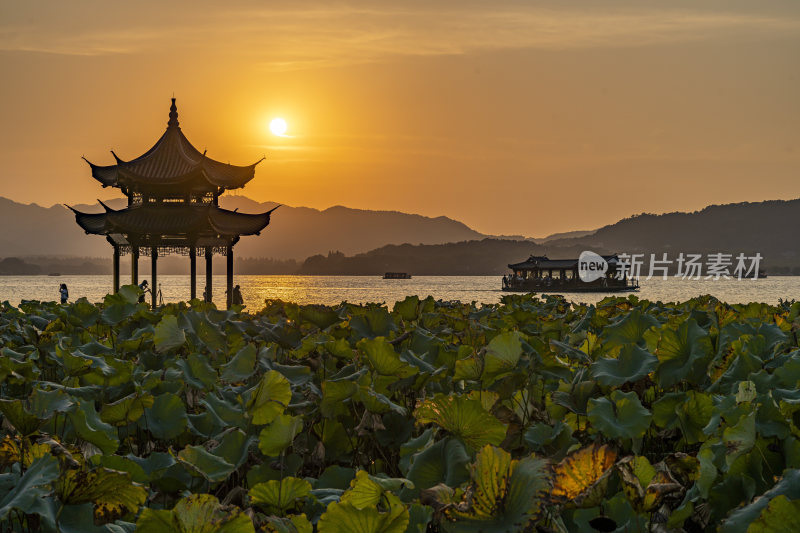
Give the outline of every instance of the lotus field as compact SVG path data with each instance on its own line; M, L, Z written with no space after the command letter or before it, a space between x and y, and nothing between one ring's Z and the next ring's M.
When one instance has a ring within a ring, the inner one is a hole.
M573 304L559 297L505 296L499 305L474 305L409 297L390 308L380 304L325 307L268 301L261 312L221 311L198 301L153 310L138 302L138 289L129 285L97 306L82 299L71 305L23 301L18 308L3 303L0 315L0 531L245 533L256 531L346 533L573 531L800 531L800 350L797 337L800 303L729 305L707 296L676 305L613 297L593 306Z

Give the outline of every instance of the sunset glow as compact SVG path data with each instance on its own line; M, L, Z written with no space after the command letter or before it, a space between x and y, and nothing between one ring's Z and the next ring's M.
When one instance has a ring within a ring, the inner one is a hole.
M245 194L254 200L323 209L334 205L452 217L483 233L541 237L554 232L593 229L640 212L694 211L709 204L800 197L799 103L800 1L694 2L611 0L602 4L588 0L449 4L438 0L407 9L357 0L344 9L320 4L301 7L281 0L268 3L208 4L188 17L185 2L146 10L137 3L97 3L102 9L77 8L71 3L18 2L0 9L0 64L5 75L0 90L5 128L0 136L0 158L6 178L3 196L46 206L108 196L109 190L85 178L83 155L99 164L111 164L110 148L124 159L142 153L165 126L164 107L173 93L178 96L182 131L208 145L209 154L223 161L251 161L267 154L271 165L261 164ZM114 80L114 91L86 89L87 80ZM64 191L55 176L71 185Z

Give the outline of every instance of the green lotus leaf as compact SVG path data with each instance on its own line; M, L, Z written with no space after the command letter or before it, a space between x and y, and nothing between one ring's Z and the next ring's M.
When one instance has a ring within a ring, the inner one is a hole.
M605 436L611 439L642 437L649 427L652 414L641 403L635 392L624 393L618 390L611 392L610 398L589 399L587 412L590 423Z
M313 533L313 526L304 513L299 515L289 515L285 517L269 516L265 518L269 525L267 530L277 533Z
M471 469L472 487L471 496L465 495L465 500L462 505L453 507L444 511L449 520L441 523L445 531L453 533L472 532L500 532L525 530L539 511L544 495L549 487L546 462L542 460L531 457L520 460L512 460L511 455L502 449L487 445L480 450Z
M352 381L332 381L328 380L323 382L321 386L323 395L320 405L320 411L324 417L330 417L347 412L346 401L359 391L359 385Z
M190 337L193 343L202 351L208 350L212 352L223 350L227 345L226 338L224 333L217 324L211 321L207 313L192 310L181 314L179 321L180 325Z
M486 348L486 352L484 359L483 373L482 378L488 379L489 384L493 381L491 378L499 374L513 370L517 365L522 354L521 335L518 331L512 331L499 334L490 341Z
M611 387L617 387L629 382L635 382L645 377L656 368L658 361L656 357L637 345L625 344L616 359L603 357L599 359L591 365L591 374L602 386Z
M251 444L256 440L253 436L249 436L239 429L226 432L217 446L210 450L212 454L223 459L237 468L246 462Z
M336 323L341 321L340 317L334 310L324 306L312 305L307 305L300 308L299 316L303 320L311 323L318 327L320 330L324 330Z
M800 531L800 500L790 500L784 495L778 495L769 502L768 506L764 509L756 520L750 524L747 531L754 533L772 533L793 532Z
M301 418L288 415L280 414L262 429L259 435L259 448L264 455L271 456L277 456L292 444L295 436L302 430L303 422Z
M154 397L150 394L142 394L134 393L115 402L105 405L100 412L100 418L105 423L117 426L123 426L136 421L143 416L145 409L153 406L154 402Z
M703 431L710 421L714 411L713 401L710 395L692 390L685 392L668 393L653 404L653 422L659 427L667 429L679 428L688 444L693 444L705 441L708 437Z
M726 462L729 467L737 458L751 450L755 443L756 433L755 429L756 423L756 413L754 412L741 418L736 425L726 428L723 432L723 439L726 449Z
M289 382L283 375L276 371L270 370L264 374L258 385L249 391L250 397L246 404L246 410L254 425L261 425L268 424L284 411L291 399L291 386Z
M206 356L198 353L190 353L186 359L179 359L176 364L182 371L186 382L190 385L198 389L209 391L213 389L218 377L217 371L212 368Z
M359 309L357 315L350 318L349 325L359 337L370 339L377 337L387 337L392 331L396 331L397 327L388 311L385 307L371 306Z
M772 488L759 497L754 499L752 503L733 511L722 524L719 529L723 533L745 533L753 522L757 521L768 507L770 502L779 497L783 496L792 501L792 506L797 505L793 502L800 501L800 470L787 470L780 481ZM779 515L783 516L784 512L789 510L784 501L778 505L781 511ZM765 526L771 522L775 515L761 523ZM770 531L768 528L754 531ZM795 531L795 529L785 531Z
M136 533L164 533L173 531L181 533L256 533L251 519L238 508L223 507L217 498L209 494L194 494L180 500L171 511L157 511L150 508L145 508L137 520Z
M422 403L416 410L414 414L418 424L433 423L462 439L464 443L474 449L478 449L487 444L499 445L506 436L506 426L491 414L485 410L479 399L471 399L458 395L446 395L440 394Z
M184 432L188 424L188 418L184 404L180 397L170 392L166 392L154 398L153 406L145 409L145 416L139 421L146 423L146 427L155 438L166 440L174 438Z
M372 339L362 339L357 344L358 349L364 352L371 366L380 374L386 376L395 376L401 378L405 378L418 373L418 369L401 360L399 354L395 351L393 346L383 337L379 337Z
M225 365L221 367L222 373L221 380L228 382L239 382L247 380L255 371L256 359L257 352L254 345L250 343L238 351L236 355Z
M77 403L76 408L67 414L77 436L85 441L95 445L106 454L111 454L115 452L119 446L119 441L117 431L113 426L102 421L99 416L94 407L93 402L81 401Z
M178 461L185 466L192 474L205 479L213 483L224 481L234 471L236 467L222 458L207 451L201 446L187 446L178 453Z
M162 352L185 345L186 339L185 334L182 328L178 324L176 315L165 315L155 327L154 341L156 350Z
M352 503L338 502L330 503L317 524L318 533L405 533L409 522L409 513L405 506L390 494L387 498L390 503L388 511L382 512L375 507L370 507L358 510Z
M667 326L659 330L660 334L655 353L659 360L659 365L656 370L656 380L661 387L666 389L683 380L687 380L691 383L698 384L702 382L706 375L706 368L712 356L712 349L710 337L706 331L698 325L694 318L681 323L677 329Z
M367 472L363 470L357 470L355 478L350 481L350 489L345 492L341 498L341 502L350 504L358 510L362 510L369 507L373 507L377 505L384 493L384 488L380 485L371 479Z
M414 495L420 490L427 489L440 483L453 487L459 486L470 478L468 468L470 457L463 444L457 439L448 437L437 442L413 456L411 466L407 473L406 477L413 482L416 488Z
M640 309L635 308L612 324L603 328L603 334L605 342L613 346L628 344L638 344L643 342L643 337L646 331L653 327L658 327L660 324L657 318L649 314L643 314Z
M16 400L0 399L0 410L7 422L11 424L21 436L28 436L36 433L46 421L28 412L22 400Z
M126 285L121 287L118 292L106 295L104 299L103 308L101 315L102 320L107 324L116 325L134 315L141 309L146 308L146 304L139 306L138 301L141 290L135 285Z
M431 507L417 503L412 503L409 509L409 523L406 532L409 533L426 533L428 530L428 526L432 520L434 515L434 511Z
M411 296L407 296L403 301L399 301L394 304L393 312L401 317L403 320L412 321L417 319L419 311L419 307L420 301L418 296L415 295Z
M13 489L0 500L0 521L5 521L11 511L16 509L24 513L31 513L38 500L45 498L51 492L50 485L59 477L59 467L58 460L50 455L44 455L34 461L21 477L16 480Z
M280 480L272 480L255 485L248 493L252 503L262 506L271 514L278 514L283 515L289 510L293 508L297 505L297 501L306 497L311 493L311 484L305 480L293 477L287 477Z
M48 419L56 413L64 413L69 411L75 403L73 399L62 390L58 390L46 391L39 388L34 388L31 398L31 411L38 417L42 419Z

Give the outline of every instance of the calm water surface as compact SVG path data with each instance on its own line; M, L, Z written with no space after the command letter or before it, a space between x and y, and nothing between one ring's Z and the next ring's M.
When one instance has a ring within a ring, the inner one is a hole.
M244 276L235 277L235 283L240 285L248 310L261 310L265 299L280 299L304 304L315 303L333 305L345 301L356 303L383 302L390 305L408 295L431 296L437 299L496 304L505 293L500 290L501 276L419 276L409 280L384 280L377 276L288 276L278 275ZM800 276L748 280L700 280L662 279L642 280L638 298L666 301L682 301L703 294L711 294L728 303L747 303L753 301L777 304L779 299L800 299ZM68 285L71 302L83 296L98 303L111 288L111 276L0 276L0 301L7 301L17 306L21 299L42 300L57 300L60 282ZM161 275L159 279L164 302L175 302L188 299L190 288L188 275ZM219 305L225 305L225 275L214 276L213 299ZM572 301L594 303L609 295L601 293L574 293L564 295ZM202 292L203 279L198 277L198 292Z

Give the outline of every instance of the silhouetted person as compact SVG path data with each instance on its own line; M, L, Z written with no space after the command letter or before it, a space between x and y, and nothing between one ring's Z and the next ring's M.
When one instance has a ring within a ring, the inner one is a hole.
M61 304L66 304L68 300L69 296L67 285L63 282L60 286L59 290L60 294L60 300Z
M243 299L239 285L237 285L233 288L232 297L232 304L237 305L242 305L244 304Z
M150 291L148 287L148 283L147 280L143 280L139 285L139 288L143 291L141 295L139 297L139 302L142 303L145 301L145 295Z

